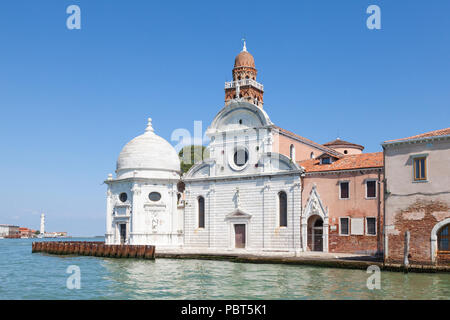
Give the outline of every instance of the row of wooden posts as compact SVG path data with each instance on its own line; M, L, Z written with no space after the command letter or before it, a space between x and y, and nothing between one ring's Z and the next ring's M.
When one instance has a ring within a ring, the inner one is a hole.
M155 259L155 246L149 245L107 245L103 242L64 241L66 242L52 241L45 242L32 242L32 252L42 252L60 255L79 255L103 257L122 258L132 258Z

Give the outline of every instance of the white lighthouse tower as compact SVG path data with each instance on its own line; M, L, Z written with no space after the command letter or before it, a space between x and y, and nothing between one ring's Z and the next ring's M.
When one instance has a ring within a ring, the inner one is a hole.
M43 212L41 215L40 230L40 235L43 236L44 236L45 232L45 215Z

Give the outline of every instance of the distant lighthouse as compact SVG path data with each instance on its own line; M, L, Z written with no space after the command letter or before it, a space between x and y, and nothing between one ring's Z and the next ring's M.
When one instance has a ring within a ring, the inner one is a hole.
M40 234L43 235L44 235L45 231L45 215L43 212L41 215L40 230Z

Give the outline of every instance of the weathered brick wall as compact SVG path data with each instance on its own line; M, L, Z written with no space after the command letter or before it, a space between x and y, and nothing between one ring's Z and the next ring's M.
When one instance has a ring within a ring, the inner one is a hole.
M329 252L344 253L352 253L359 254L357 253L366 254L372 254L372 255L377 253L377 240L378 236L358 235L340 236L338 231L330 231L329 236Z
M386 260L389 262L403 262L405 239L405 231L410 231L410 253L409 262L412 264L416 263L421 264L431 264L431 232L434 226L439 222L450 216L449 208L447 204L438 200L418 199L406 208L400 211L396 214L394 223L395 227L394 231L389 233L388 237L389 255Z

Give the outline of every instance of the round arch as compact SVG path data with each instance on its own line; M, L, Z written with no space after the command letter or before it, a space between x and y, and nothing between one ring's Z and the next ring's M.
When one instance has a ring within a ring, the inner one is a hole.
M431 232L431 260L434 264L436 261L437 254L438 248L437 240L438 238L438 233L441 229L443 227L448 224L450 224L450 218L446 218L438 223L434 226Z

